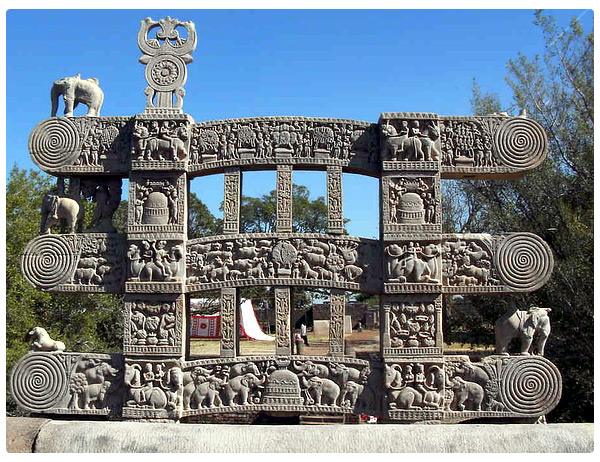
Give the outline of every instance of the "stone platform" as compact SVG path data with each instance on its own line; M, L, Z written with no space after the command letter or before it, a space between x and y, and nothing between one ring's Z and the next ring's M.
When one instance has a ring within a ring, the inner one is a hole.
M480 452L507 453L531 452L536 453L593 452L593 424L559 424L537 425L514 424L410 425L387 424L375 425L235 425L114 422L67 421L19 418L7 418L7 452L91 452L154 453L158 452L291 453L327 452L336 453L387 452L456 453Z

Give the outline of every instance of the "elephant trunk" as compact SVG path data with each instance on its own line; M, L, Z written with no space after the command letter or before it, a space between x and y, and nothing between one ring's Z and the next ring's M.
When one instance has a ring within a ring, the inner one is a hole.
M58 100L61 93L59 88L55 85L54 84L51 90L51 102L52 106L51 111L51 117L52 117L56 116L58 109Z

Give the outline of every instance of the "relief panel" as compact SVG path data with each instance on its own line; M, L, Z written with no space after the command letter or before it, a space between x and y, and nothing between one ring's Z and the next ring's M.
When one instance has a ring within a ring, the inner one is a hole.
M384 316L384 339L389 338L389 340L384 340L383 351L384 356L411 355L421 355L442 354L443 343L442 332L442 297L434 295L402 295L400 296L384 296L382 300Z
M229 166L291 164L304 165L339 165L356 171L377 172L379 141L375 124L360 121L340 119L324 119L304 117L261 117L198 123L193 126L190 153L190 173L217 170Z
M184 300L182 296L163 296L159 297L147 296L142 298L134 296L128 296L125 301L124 324L124 354L129 355L158 355L177 356L183 354L183 340L184 324L183 320L184 314Z
M196 239L188 241L186 258L187 274L187 291L191 292L222 287L239 287L253 285L288 285L330 287L345 289L358 289L370 292L379 290L381 283L379 256L379 242L346 236L337 236L318 234L265 234L242 234L233 239L222 236Z
M441 195L438 175L431 175L415 176L411 175L395 176L382 176L382 212L383 232L388 235L392 234L415 233L441 233Z
M128 268L128 278L126 284L126 292L171 293L182 293L185 276L185 255L184 245L180 242L155 239L129 241L126 257Z
M187 220L186 215L186 186L185 175L147 175L143 176L133 175L130 180L129 192L130 202L128 213L128 231L130 239L139 236L155 236L165 238L181 238L186 231Z

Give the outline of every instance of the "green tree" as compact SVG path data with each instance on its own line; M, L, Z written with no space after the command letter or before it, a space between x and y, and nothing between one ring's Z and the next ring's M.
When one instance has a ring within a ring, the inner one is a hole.
M310 200L310 192L306 186L294 184L292 193L293 227L293 232L314 233L325 233L327 229L327 207L325 198L321 196L314 200ZM241 224L242 232L258 233L263 232L275 232L276 224L276 191L274 190L269 193L258 198L245 196L242 197L241 214Z
M191 239L222 233L222 219L216 217L210 212L208 208L198 197L195 193L191 192L188 197L188 238Z
M445 190L451 192L452 217L444 226L462 231L499 233L503 232L526 231L538 234L551 246L555 259L554 273L548 284L534 293L512 298L522 309L534 304L551 307L552 333L545 353L561 370L563 378L563 399L549 417L556 421L593 421L593 132L594 128L593 97L593 33L585 33L575 18L566 30L560 30L553 18L537 11L534 22L544 34L545 49L543 54L530 58L521 55L507 63L508 74L507 81L513 91L513 103L507 110L513 113L525 109L527 116L541 123L548 135L548 160L521 180L461 180ZM508 297L498 299L471 297L451 305L451 313L457 314L465 304L476 308L482 314L478 321L471 316L448 316L447 338L455 341L461 337L461 331L470 336L473 343L493 343L493 320L500 315L511 301ZM472 106L476 116L496 111L502 106L496 94L484 93L474 84Z

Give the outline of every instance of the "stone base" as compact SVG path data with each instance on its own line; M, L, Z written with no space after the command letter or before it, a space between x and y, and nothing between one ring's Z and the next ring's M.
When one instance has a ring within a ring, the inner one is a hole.
M351 453L419 452L424 453L512 453L527 452L540 453L593 452L593 424L566 424L530 425L518 424L496 425L399 425L395 424L325 425L241 425L157 423L150 425L140 422L97 422L51 420L40 428L32 448L32 452L96 452L151 453L161 452L256 453L308 453L312 452ZM7 442L28 437L19 433L19 425L34 419L7 418Z

